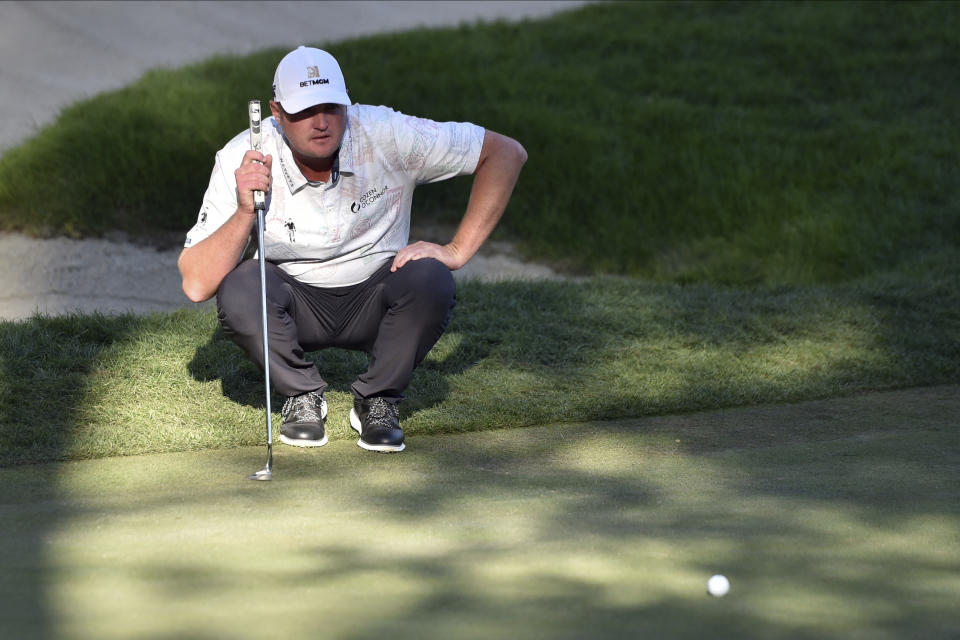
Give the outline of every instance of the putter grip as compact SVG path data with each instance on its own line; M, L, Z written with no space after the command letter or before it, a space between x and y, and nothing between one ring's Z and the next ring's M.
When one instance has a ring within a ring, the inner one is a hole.
M248 104L250 135L250 148L262 153L261 136L261 113L259 100L250 100ZM254 206L255 210L265 210L265 195L263 191L257 190L254 193Z

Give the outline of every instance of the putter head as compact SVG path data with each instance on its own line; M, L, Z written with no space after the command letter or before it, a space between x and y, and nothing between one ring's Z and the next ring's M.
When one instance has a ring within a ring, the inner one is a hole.
M272 470L266 467L250 475L248 479L259 481L268 481L272 480Z
M252 480L261 481L268 481L272 480L272 468L273 464L272 447L272 435L270 435L269 414L268 412L268 427L267 460L264 468L247 477Z

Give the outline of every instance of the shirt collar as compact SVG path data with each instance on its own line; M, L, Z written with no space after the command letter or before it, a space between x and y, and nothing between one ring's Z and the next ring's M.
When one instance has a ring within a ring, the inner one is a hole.
M276 127L280 142L280 150L279 157L281 171L292 195L312 182L307 180L297 165L281 128L276 123ZM347 124L337 157L332 168L330 186L336 184L341 174L353 175L354 171L352 142L350 118L348 114Z
M338 156L339 164L339 173L344 174L353 175L355 172L355 163L354 142L352 134L352 120L350 116L351 107L347 107L347 123L344 135Z

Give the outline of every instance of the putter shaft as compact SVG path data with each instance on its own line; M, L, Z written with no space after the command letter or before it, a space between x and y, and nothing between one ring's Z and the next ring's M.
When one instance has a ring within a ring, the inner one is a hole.
M255 480L270 480L272 476L272 420L271 391L269 361L269 348L266 297L266 285L264 239L264 208L257 208L258 251L261 287L261 308L265 380L265 395L268 457L265 468L249 477Z
M265 192L257 190L254 194L254 206L257 216L258 252L260 273L262 328L265 381L265 404L267 435L267 459L265 468L249 476L252 480L272 480L272 417L267 312L264 235L265 223ZM258 100L251 100L248 104L248 109L250 128L250 146L252 150L261 151L261 121L260 104Z

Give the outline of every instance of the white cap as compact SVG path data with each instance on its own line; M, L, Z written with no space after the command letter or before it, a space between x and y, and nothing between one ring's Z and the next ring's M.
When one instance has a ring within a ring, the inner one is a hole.
M301 46L287 54L280 62L276 70L273 87L274 98L286 112L291 114L299 112L319 104L351 104L340 67L332 55L320 49Z

